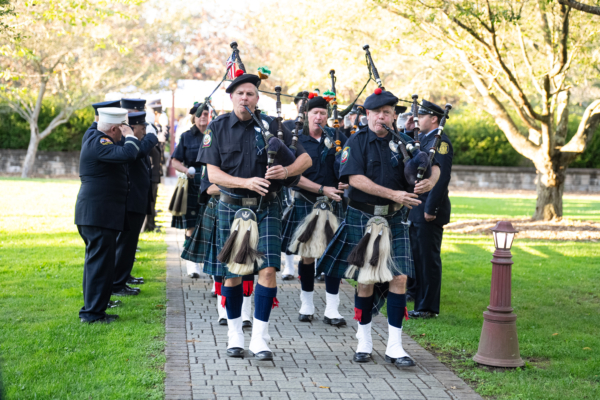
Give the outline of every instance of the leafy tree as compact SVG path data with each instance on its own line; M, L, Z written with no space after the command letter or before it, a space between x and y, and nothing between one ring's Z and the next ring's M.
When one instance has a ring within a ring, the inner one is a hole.
M447 69L455 71L456 84L468 94L478 93L480 100L474 102L492 116L515 150L533 162L538 171L537 201L534 219L548 220L562 217L562 198L567 168L591 141L600 122L600 100L592 101L584 111L576 133L567 141L569 121L571 115L570 92L573 86L584 83L582 77L589 80L597 79L598 71L594 67L598 60L598 34L600 26L594 17L584 13L572 13L569 6L553 2L517 0L494 2L486 0L438 0L423 2L419 0L381 0L376 2L391 13L401 17L400 21L409 21L439 49L444 49Z

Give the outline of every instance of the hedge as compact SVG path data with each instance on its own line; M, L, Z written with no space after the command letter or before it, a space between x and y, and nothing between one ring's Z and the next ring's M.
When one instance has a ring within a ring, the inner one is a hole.
M446 127L446 132L452 141L454 149L454 164L459 165L514 166L532 166L531 162L516 152L490 116L479 110L467 105L459 107L452 112ZM40 142L39 150L46 151L73 151L80 150L82 135L94 120L94 113L92 107L87 107L76 111L68 122L60 126L45 139ZM29 126L17 113L7 112L7 107L0 104L0 148L11 149L27 149L30 135ZM572 163L570 167L585 168L600 168L600 127L588 149ZM44 102L40 115L40 127L46 127L58 111L51 99ZM581 116L575 115L569 123L569 138L573 136L577 129Z

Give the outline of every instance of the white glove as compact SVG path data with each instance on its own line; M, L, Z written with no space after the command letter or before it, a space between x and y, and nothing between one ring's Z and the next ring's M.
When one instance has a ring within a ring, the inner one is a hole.
M186 178L187 180L187 175L185 173L178 171L176 171L176 174L178 178Z
M196 171L194 167L193 166L189 168L188 167L188 171L187 173L191 175L195 175Z

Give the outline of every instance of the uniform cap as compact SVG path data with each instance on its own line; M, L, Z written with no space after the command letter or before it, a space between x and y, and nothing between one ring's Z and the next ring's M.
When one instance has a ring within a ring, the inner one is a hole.
M100 108L113 107L120 107L120 103L119 99L114 101L107 101L95 103L91 104L94 109L95 115L99 115L98 113L98 109Z
M312 98L308 101L308 111L312 110L314 108L318 108L327 109L328 104L326 100L322 97L321 96L317 96Z
M406 112L407 108L406 106L400 106L396 105L395 108L395 112L397 115L404 114L402 113Z
M121 108L130 109L141 111L143 112L146 101L145 99L121 99Z
M146 120L146 112L133 112L128 114L129 121L129 125L147 125Z
M364 108L368 110L374 110L386 105L395 106L398 101L398 98L390 92L377 88L374 93L367 97L364 103Z
M426 114L433 115L437 116L441 118L444 114L445 113L443 109L439 106L431 102L424 100L422 100L421 105L419 108L418 113L420 115L424 115Z
M113 107L108 107L104 108L101 108L98 110L99 114L99 123L120 124L127 123L128 120L127 115L128 113L126 109Z
M231 94L235 89L235 88L241 84L246 83L251 83L257 87L258 89L261 83L261 79L256 75L250 74L245 74L245 73L240 75L234 79L226 90L226 93Z

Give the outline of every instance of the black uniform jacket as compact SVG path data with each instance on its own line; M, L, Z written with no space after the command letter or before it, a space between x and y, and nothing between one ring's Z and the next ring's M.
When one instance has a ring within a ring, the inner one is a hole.
M333 144L332 148L327 149L324 142L327 136L324 132L320 141L313 138L307 134L305 135L302 130L299 136L299 140L312 160L312 166L302 173L303 176L313 182L323 186L338 187L339 173L339 165L336 166L335 132L333 128L325 127ZM340 140L342 149L348 139L340 129ZM303 191L303 189L295 188L295 190Z
M128 164L129 179L130 185L127 200L127 211L142 214L148 214L152 211L150 210L151 182L151 169L150 159L148 155L158 142L157 136L153 134L147 134L141 141L139 145L140 149L137 155L136 160ZM124 145L126 141L122 140L120 144Z
M367 127L363 127L348 139L342 150L340 172L340 181L348 183L350 175L364 175L375 183L388 189L406 191L409 186L404 175L404 165L401 158L398 154L391 151L389 143L393 136L389 134L384 138L380 138ZM372 195L350 186L347 196L352 200L373 205L388 205L394 202L391 200Z
M264 178L267 168L267 154L263 137L260 129L253 120L241 121L233 112L221 115L210 123L206 131L198 158L199 162L219 167L223 171L234 177L244 178L259 177ZM262 115L262 119L271 134L277 135L278 124L276 119ZM245 189L236 189L222 188L227 192L242 196L258 197L258 193ZM278 192L284 184L284 180L272 180L268 192ZM291 145L292 134L284 125L283 130L284 141L287 146ZM299 140L296 146L296 157L306 152Z
M196 170L197 173L200 173L200 168L203 164L196 160L204 139L204 135L195 124L189 130L181 134L179 141L173 153L172 158L176 159L184 164L188 168L193 166Z
M83 143L88 139L90 134L94 132L97 128L98 123L95 120L91 125L86 131L83 136L82 141L82 145L83 147Z
M134 137L127 137L123 146L116 144L111 138L100 131L94 130L83 144L80 156L80 171L81 187L77 199L75 210L75 224L93 226L121 231L125 229L126 223L126 206L128 190L128 180L127 163L135 160L139 151L140 141Z
M451 214L451 206L448 194L448 187L451 177L451 172L453 156L453 147L447 135L442 134L439 149L435 156L435 160L440 168L440 177L434 188L430 192L419 195L419 199L423 202L417 207L413 207L409 215L409 220L416 223L426 223L424 213L436 216L436 218L432 223L442 226L449 223ZM433 146L435 137L434 131L421 138L421 149L427 151Z

